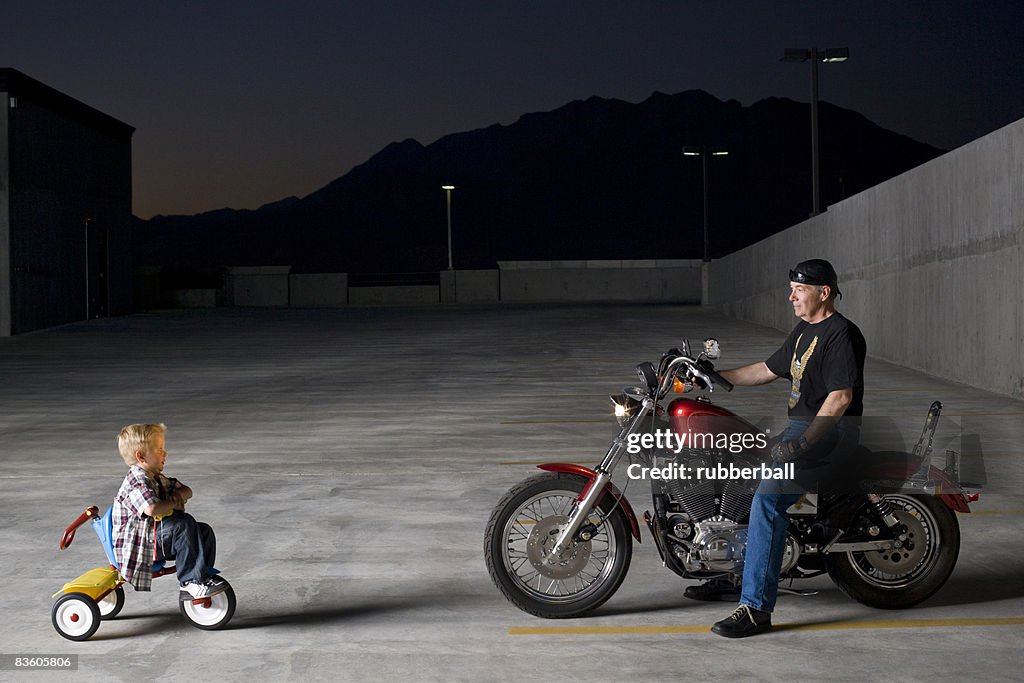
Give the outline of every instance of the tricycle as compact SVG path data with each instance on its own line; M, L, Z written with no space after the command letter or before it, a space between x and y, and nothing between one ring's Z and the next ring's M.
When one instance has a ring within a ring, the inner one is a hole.
M94 568L64 585L62 589L51 597L57 598L51 614L53 626L61 636L70 640L83 641L91 637L99 627L101 621L113 619L121 612L125 603L124 579L121 575L114 551L110 509L100 516L98 506L90 506L65 530L58 547L63 551L72 544L77 529L88 521L97 535L105 553L110 566ZM180 611L195 627L206 630L215 630L224 627L234 615L236 599L230 584L224 590L203 598L179 601ZM152 568L154 578L176 573L175 567L164 560L156 560Z

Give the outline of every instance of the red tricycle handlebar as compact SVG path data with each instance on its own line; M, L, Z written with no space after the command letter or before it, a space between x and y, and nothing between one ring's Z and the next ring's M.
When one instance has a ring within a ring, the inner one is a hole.
M71 545L75 535L76 529L88 520L98 516L99 510L97 506L90 506L70 525L66 529L63 534L59 546L60 550L64 550Z

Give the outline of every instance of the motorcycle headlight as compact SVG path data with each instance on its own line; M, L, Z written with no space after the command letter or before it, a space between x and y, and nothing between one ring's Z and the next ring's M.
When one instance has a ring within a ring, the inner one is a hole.
M613 405L615 418L620 427L624 427L627 423L630 417L636 410L640 403L631 397L625 394L621 394L616 396L608 396Z

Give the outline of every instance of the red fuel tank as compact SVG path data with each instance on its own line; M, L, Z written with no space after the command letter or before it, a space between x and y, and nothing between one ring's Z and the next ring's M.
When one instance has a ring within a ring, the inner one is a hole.
M760 433L752 424L729 410L713 404L689 398L677 398L668 405L669 424L673 432L681 434L689 432L707 434L756 434Z

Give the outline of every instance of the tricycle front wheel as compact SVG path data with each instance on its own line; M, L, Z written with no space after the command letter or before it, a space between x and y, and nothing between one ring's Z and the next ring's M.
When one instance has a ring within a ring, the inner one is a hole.
M62 596L55 602L51 613L52 623L59 634L68 640L83 641L91 637L99 627L101 617L99 608L94 600L84 593L72 592Z

